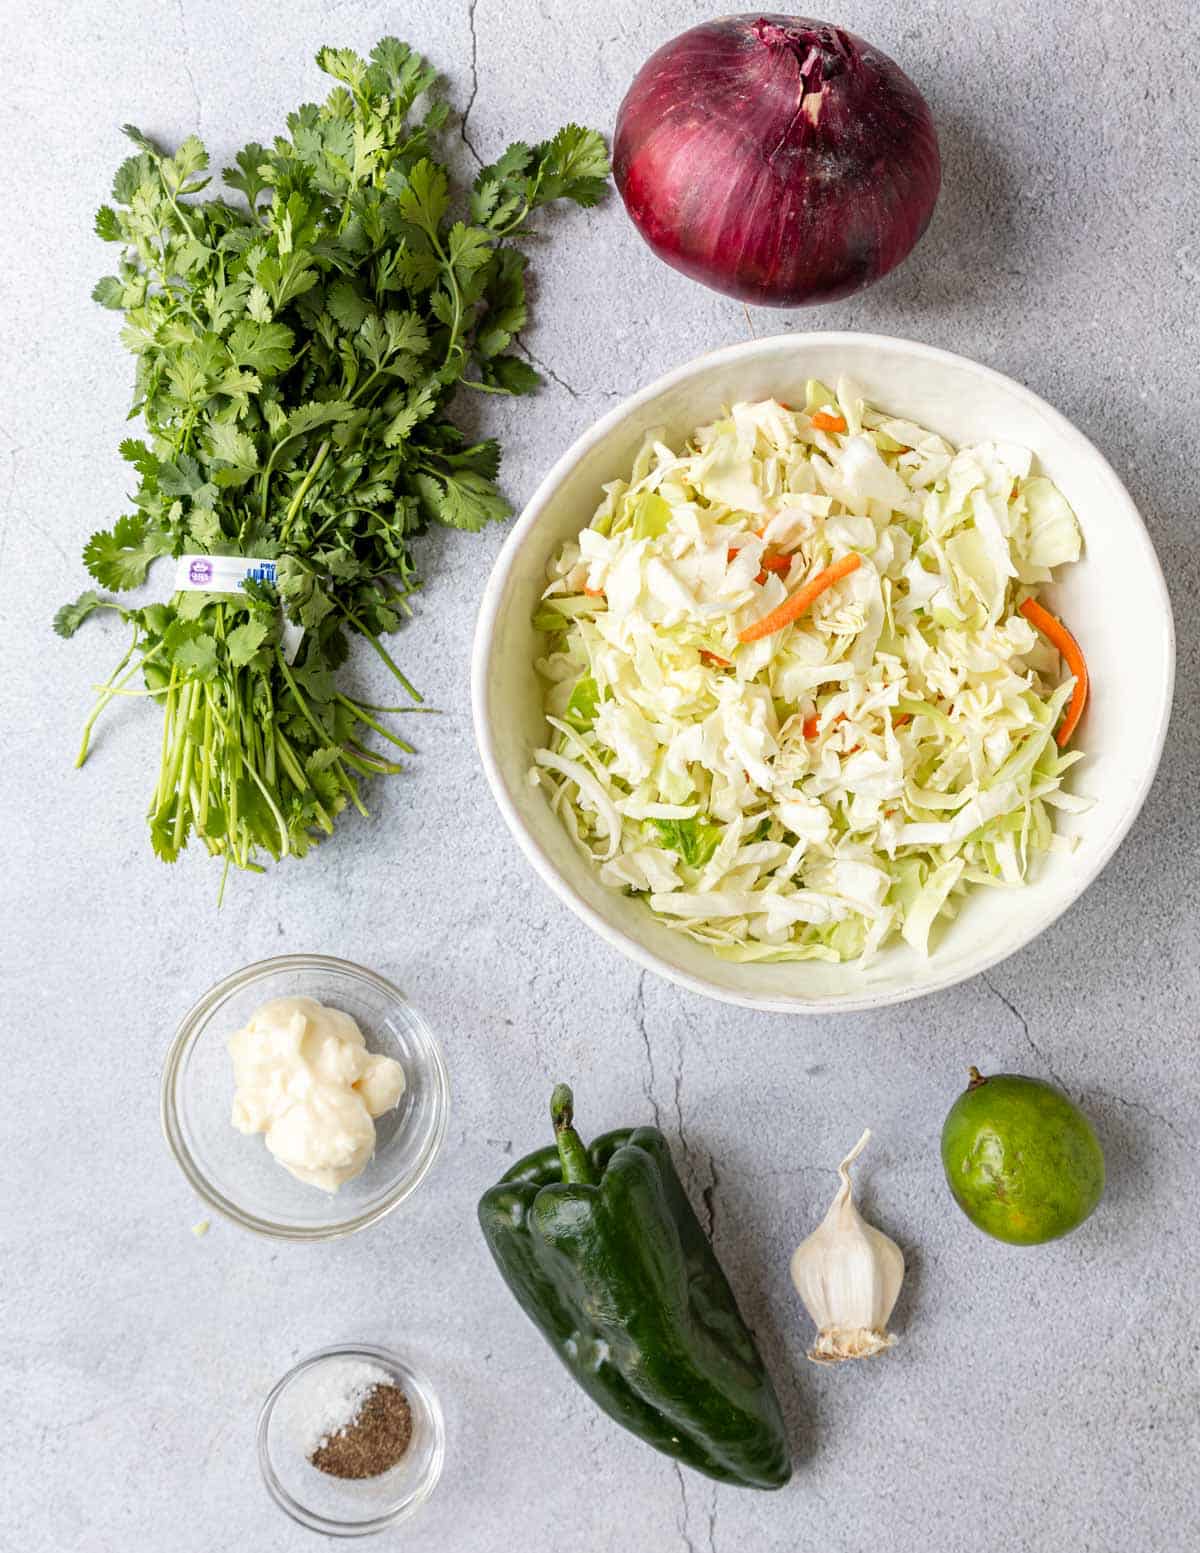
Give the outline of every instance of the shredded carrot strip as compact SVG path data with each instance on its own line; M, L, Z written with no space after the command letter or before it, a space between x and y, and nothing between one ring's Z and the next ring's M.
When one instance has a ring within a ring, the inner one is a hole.
M604 597L604 589L594 589L585 585L583 590L586 596L593 597Z
M843 433L847 431L847 421L840 415L836 415L821 411L817 411L811 417L811 425L817 429L833 433Z
M802 731L805 739L811 741L817 737L819 730L819 721L818 714L814 713L805 719L802 725Z
M1020 606L1020 611L1030 623L1046 637L1062 656L1075 680L1072 696L1056 735L1058 746L1066 747L1082 715L1089 692L1089 674L1081 648L1071 633L1059 620L1031 597Z
M796 620L828 589L857 569L861 563L861 556L851 552L815 575L775 609L739 633L739 640L744 643L753 642L782 629Z
M704 649L700 649L700 657L707 662L713 665L727 668L731 666L730 661L714 653Z
M912 720L911 714L907 713L903 713L895 718L893 724L894 728L903 726Z
M783 573L789 569L792 557L779 555L771 556L763 555L761 562L762 571ZM727 551L727 564L731 564L736 560L740 549L736 547L729 547ZM756 537L762 537L760 532Z

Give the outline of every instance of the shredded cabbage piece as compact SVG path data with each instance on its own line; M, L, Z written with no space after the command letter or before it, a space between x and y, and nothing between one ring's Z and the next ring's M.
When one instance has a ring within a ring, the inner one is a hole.
M1069 850L1070 839L1054 835L1051 813L1076 814L1087 801L1061 788L1079 753L1060 753L1052 736L1074 683L1018 608L1059 565L1079 559L1082 535L1069 505L1024 449L997 441L957 449L929 430L877 411L845 380L835 390L811 381L803 410L772 400L737 404L676 451L649 434L626 479L607 484L592 523L554 557L537 614L549 735L530 772L606 885L640 896L661 921L732 960L869 960L896 937L927 955L935 929L976 885L1011 889L1027 882L1045 853ZM861 563L789 626L748 644L738 634L848 552Z

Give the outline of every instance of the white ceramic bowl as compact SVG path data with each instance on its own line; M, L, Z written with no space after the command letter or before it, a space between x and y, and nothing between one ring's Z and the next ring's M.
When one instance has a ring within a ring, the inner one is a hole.
M772 336L721 350L688 362L623 402L578 439L546 475L510 535L486 587L474 643L472 692L476 734L485 770L506 821L538 875L592 928L639 963L697 992L747 1006L792 1013L877 1008L940 989L980 972L1023 946L1064 912L1104 867L1134 820L1150 787L1165 738L1173 689L1175 639L1167 591L1149 537L1131 498L1097 448L1046 403L1012 380L969 360L910 341L861 333ZM603 887L527 775L533 749L543 742L541 689L532 664L540 649L530 621L553 553L591 519L604 482L626 473L647 428L663 426L667 443L682 438L736 400L801 399L806 378L834 379L849 375L876 405L931 428L958 444L998 438L1028 446L1074 507L1085 535L1085 557L1045 594L1084 645L1091 675L1091 698L1077 741L1089 756L1076 770L1074 788L1096 800L1084 816L1061 816L1081 838L1073 856L1050 856L1035 882L1021 891L975 891L955 921L941 930L928 960L902 944L888 948L864 971L852 964L732 964L657 921L642 902Z

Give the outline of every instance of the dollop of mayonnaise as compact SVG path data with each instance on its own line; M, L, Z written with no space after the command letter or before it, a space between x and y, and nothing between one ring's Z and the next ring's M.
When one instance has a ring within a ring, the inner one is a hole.
M256 1010L245 1027L228 1038L236 1086L232 1114L233 1127L246 1134L263 1133L270 1153L298 1179L332 1193L362 1172L375 1149L375 1119L398 1104L406 1086L402 1066L394 1059L367 1051L362 1031L350 1015L306 997L285 997L266 1002Z

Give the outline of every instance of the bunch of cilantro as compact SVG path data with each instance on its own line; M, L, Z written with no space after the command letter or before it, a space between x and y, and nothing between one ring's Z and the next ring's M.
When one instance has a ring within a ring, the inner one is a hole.
M511 512L495 484L500 452L494 440L470 443L446 413L457 386L500 395L531 392L539 377L510 347L526 319L523 255L516 246L532 210L558 198L592 206L605 190L609 161L599 134L570 124L538 146L517 143L479 174L456 219L448 170L435 159L434 140L451 111L434 93L435 71L403 42L386 38L364 60L349 50L321 49L316 63L339 83L322 106L303 104L271 147L246 145L223 181L245 201L195 198L208 185L206 149L191 136L170 157L130 126L137 153L121 165L95 231L122 248L117 273L98 282L95 300L124 314L122 340L137 359L135 398L150 440L127 439L120 448L139 478L131 512L88 540L83 559L98 584L115 592L142 585L155 558L188 553L275 559L276 584L247 581L236 594L176 593L169 602L130 609L90 591L57 614L55 628L67 637L96 609L115 609L131 629L132 641L87 721L80 764L97 714L118 695L148 695L163 702L161 761L149 812L153 849L171 862L193 835L229 866L258 869L260 856L303 855L349 803L363 812L361 780L402 769L371 740L410 750L385 719L395 709L364 703L337 685L353 634L364 636L415 702L420 700L380 640L399 627L416 581L409 540L430 521L473 531ZM304 633L294 660L282 648L283 616Z

